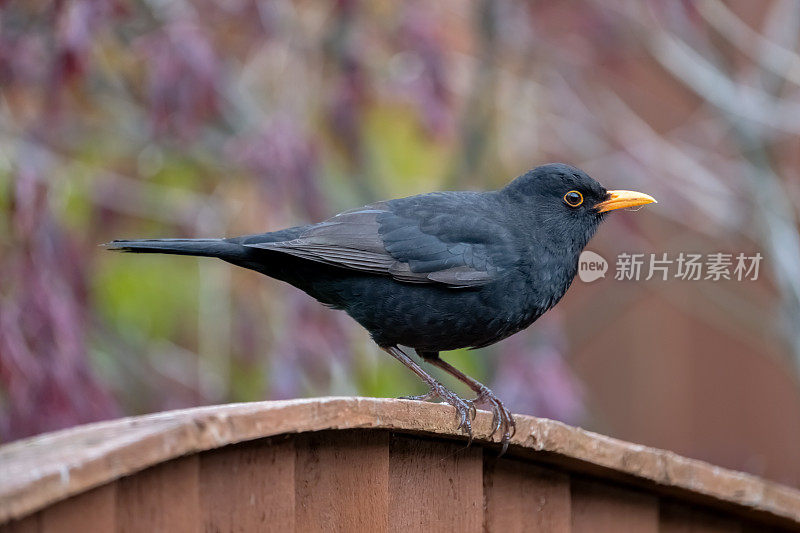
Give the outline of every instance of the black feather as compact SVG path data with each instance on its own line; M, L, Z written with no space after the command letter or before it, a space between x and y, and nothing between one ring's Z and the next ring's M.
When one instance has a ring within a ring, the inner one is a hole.
M376 203L342 213L320 223L268 233L224 239L172 239L112 241L107 248L138 253L160 253L217 257L293 284L326 305L347 311L383 346L404 345L428 352L491 344L527 326L561 299L576 273L578 256L602 219L590 206L605 199L606 189L580 171L565 165L544 165L520 177L501 190L486 192L439 192ZM578 210L564 205L563 195L571 189L581 190L587 204Z

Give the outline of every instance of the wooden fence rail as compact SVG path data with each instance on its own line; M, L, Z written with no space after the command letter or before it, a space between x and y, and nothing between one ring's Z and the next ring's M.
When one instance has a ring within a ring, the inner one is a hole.
M518 416L518 430L506 455L498 458L498 445L487 438L491 415L479 411L473 445L466 447L450 406L409 401L356 398L325 398L226 405L183 410L92 424L0 446L0 532L133 531L425 531L720 532L800 530L800 491L660 450L631 444L545 419Z

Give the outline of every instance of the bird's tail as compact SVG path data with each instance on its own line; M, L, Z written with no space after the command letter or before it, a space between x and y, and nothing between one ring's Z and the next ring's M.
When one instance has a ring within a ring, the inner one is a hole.
M158 253L180 255L215 257L227 260L233 260L242 259L247 252L245 246L222 239L138 239L134 240L115 240L104 245L107 249L135 253Z

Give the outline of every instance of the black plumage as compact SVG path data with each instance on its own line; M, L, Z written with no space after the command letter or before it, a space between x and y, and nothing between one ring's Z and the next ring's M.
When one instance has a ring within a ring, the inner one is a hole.
M438 397L457 408L462 426L471 434L470 413L473 405L445 388L398 348L402 346L414 348L425 360L446 370L469 385L479 396L475 399L490 404L495 416L495 430L502 429L504 445L513 433L513 417L487 387L464 375L438 357L439 352L461 348L486 346L524 329L560 300L576 275L579 255L609 210L653 202L649 196L628 191L609 191L579 169L563 164L549 164L531 170L500 190L484 192L437 192L376 203L341 213L320 223L261 234L222 239L114 240L108 248L133 252L151 252L215 257L290 283L330 307L345 311L368 330L375 342L418 374L432 389L425 398Z

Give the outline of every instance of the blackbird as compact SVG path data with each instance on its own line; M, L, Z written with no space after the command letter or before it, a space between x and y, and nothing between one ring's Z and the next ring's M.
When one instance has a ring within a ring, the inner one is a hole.
M427 394L410 398L422 400L439 399L455 407L461 428L472 437L471 420L475 416L475 403L491 406L493 414L493 434L500 429L504 451L515 427L512 415L490 389L438 357L441 351L489 346L527 327L562 298L577 272L579 255L609 211L656 202L651 196L633 191L607 190L580 169L564 164L546 164L525 173L500 190L484 192L437 192L374 203L344 212L319 223L260 234L218 239L175 239L115 240L105 246L120 251L215 257L289 283L331 308L344 310L367 330L377 345L416 373L430 387ZM440 383L399 348L412 347L422 359L464 382L477 396L466 401Z

